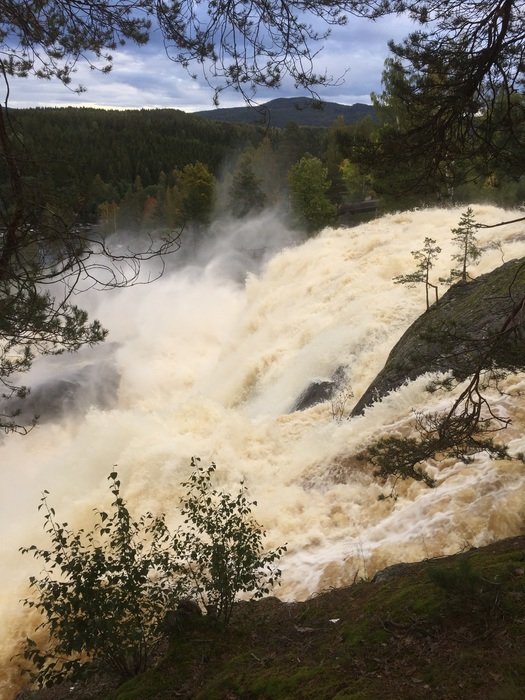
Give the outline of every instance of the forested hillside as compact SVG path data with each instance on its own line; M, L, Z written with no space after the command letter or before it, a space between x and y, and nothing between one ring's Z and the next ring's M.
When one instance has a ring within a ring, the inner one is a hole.
M78 212L79 220L88 223L98 222L110 232L116 229L150 229L164 226L173 227L191 221L205 223L216 205L227 207L229 201L218 202L216 188L218 178L233 170L238 157L243 151L261 148L266 152L260 167L268 173L275 171L281 174L278 178L272 173L273 184L282 194L289 168L303 153L321 155L324 130L300 129L292 123L287 129L265 129L261 127L224 124L192 116L177 110L110 111L86 108L36 108L10 111L24 154L31 153L32 177L39 187L63 198Z
M304 97L296 98L278 98L262 104L231 108L220 108L197 112L197 115L213 120L235 124L255 124L283 128L290 122L294 122L302 126L329 127L340 117L347 124L352 124L368 117L375 120L375 110L373 106L359 103L348 105L322 101Z
M205 164L212 173L217 173L227 154L245 146L259 142L263 133L256 128L218 124L200 119L177 110L143 110L113 111L85 108L35 108L10 111L23 134L25 144L32 153L35 161L44 166L56 186L64 186L73 182L88 182L96 175L122 193L139 176L146 187L157 183L161 172L169 173L174 169L199 161Z
M337 114L338 105L324 104L324 114L335 118L328 128L302 126L290 120L285 127L224 123L174 110L144 110L110 111L88 108L41 108L10 110L10 118L18 138L19 155L27 171L26 186L33 187L37 199L52 202L78 223L99 224L101 232L174 230L192 223L192 230L204 229L215 216L225 214L240 218L268 207L278 207L291 224L310 234L339 221L355 223L361 215L370 216L376 211L458 201L490 201L505 205L518 205L525 197L525 179L497 170L487 170L485 162L472 163L456 182L436 172L431 178L421 178L416 189L412 189L413 172L426 167L425 153L410 161L409 170L399 158L394 167L384 167L396 143L388 141L390 112L382 103L379 107L379 123L369 116L348 124L343 114ZM290 111L290 100L277 100L267 103L300 121L306 112L317 113L317 109Z

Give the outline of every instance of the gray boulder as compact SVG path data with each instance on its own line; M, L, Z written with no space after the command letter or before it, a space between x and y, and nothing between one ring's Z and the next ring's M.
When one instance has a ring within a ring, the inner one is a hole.
M465 283L456 283L432 306L413 323L390 352L385 365L353 408L352 415L362 414L364 409L407 382L427 372L451 372L460 380L469 376L480 363L486 366L493 364L501 368L525 368L525 258L509 261L491 272Z
M318 404L331 399L334 395L344 384L346 380L345 367L339 366L330 379L323 379L313 380L300 395L294 404L291 412L304 410Z

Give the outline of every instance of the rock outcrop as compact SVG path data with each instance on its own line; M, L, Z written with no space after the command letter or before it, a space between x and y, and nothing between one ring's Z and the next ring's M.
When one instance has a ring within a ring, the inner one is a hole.
M344 366L339 366L330 379L320 379L312 380L305 390L300 395L292 407L291 412L305 410L319 403L332 399L334 395L344 384L346 380L346 374Z
M502 368L525 367L525 257L507 262L491 272L465 283L458 282L445 293L442 298L416 320L392 349L384 367L367 389L353 409L352 415L360 414L367 407L404 383L428 372L451 372L459 379L466 377L481 363L489 361Z

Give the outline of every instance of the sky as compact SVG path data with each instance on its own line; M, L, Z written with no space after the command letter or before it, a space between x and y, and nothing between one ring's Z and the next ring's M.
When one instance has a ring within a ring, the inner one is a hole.
M92 69L86 64L80 64L73 78L73 85L82 84L87 90L79 95L59 82L32 78L20 78L11 80L9 103L11 107L55 106L84 106L114 109L146 109L169 108L192 112L213 109L213 90L201 76L194 81L183 68L170 61L160 40L154 36L148 45L140 47L129 44L113 53L113 69L108 75ZM316 59L315 68L317 72L325 71L336 79L336 84L318 91L322 100L343 104L371 103L370 93L381 91L381 76L388 51L388 39L400 40L410 32L409 20L402 17L388 17L374 22L358 18L350 18L346 26L333 28L331 36L318 46L323 48ZM257 101L263 103L277 97L294 97L304 95L305 90L296 90L292 83L286 83L279 90L261 89L257 92ZM221 93L220 108L244 105L243 97L232 90Z

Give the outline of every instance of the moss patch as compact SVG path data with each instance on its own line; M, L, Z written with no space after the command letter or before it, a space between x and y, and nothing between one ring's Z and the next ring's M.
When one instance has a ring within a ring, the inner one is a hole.
M263 700L429 700L521 700L525 683L525 537L518 537L457 555L400 567L377 580L327 592L300 603L284 603L275 598L237 604L230 628L222 631L204 618L197 627L172 640L155 668L111 691L94 682L76 690L75 700ZM72 697L68 688L58 688L26 694L24 700L64 700ZM481 599L484 584L497 595L487 603ZM436 580L436 571L445 572L443 584Z

